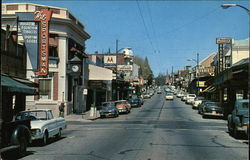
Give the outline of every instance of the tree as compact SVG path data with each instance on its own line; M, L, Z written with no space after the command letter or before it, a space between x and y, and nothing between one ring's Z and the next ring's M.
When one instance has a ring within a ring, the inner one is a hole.
M134 58L134 62L138 65L140 66L140 71L138 72L140 72L142 77L146 80L148 80L148 85L151 85L153 80L153 73L149 64L148 59L146 56L144 60L142 58L135 56Z

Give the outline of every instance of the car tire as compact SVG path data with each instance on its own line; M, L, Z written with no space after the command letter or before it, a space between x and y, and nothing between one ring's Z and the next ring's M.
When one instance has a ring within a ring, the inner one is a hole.
M239 137L239 133L234 125L233 130L233 137L237 139Z
M48 134L49 133L45 132L41 142L42 146L43 146L47 145L48 141Z
M57 139L60 139L62 134L61 133L62 129L60 127L58 134L56 136Z
M19 144L20 146L17 150L17 156L21 157L24 156L25 156L27 149L28 144L27 140L25 136L21 136L19 139Z

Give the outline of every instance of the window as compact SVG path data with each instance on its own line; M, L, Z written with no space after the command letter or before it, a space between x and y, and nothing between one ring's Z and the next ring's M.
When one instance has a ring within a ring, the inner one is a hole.
M49 56L52 57L58 57L58 54L57 47L51 46L49 46Z
M51 81L53 80L49 79L39 79L39 89L40 99L51 99L51 86L52 82Z

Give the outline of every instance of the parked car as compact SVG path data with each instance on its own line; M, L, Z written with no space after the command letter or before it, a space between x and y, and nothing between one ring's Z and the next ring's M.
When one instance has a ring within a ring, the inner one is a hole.
M158 89L157 94L162 94L162 92L163 91L159 90Z
M129 113L131 110L131 105L125 100L118 100L120 101L115 101L115 105L119 112L120 113Z
M141 102L140 98L136 95L132 95L131 98L129 98L128 102L130 103L131 107L141 107Z
M167 93L165 97L167 101L168 100L173 100L174 98L173 93Z
M195 109L197 109L199 104L203 103L202 102L202 100L206 99L203 97L198 96L198 97L195 98L192 104L192 108Z
M100 118L109 117L118 117L119 115L119 111L116 107L114 102L106 102L102 103L102 105L100 111L99 109L100 117Z
M246 133L248 132L249 120L249 99L242 99L240 100L236 100L232 113L228 115L228 129L229 133L235 137L236 138L238 137L239 133Z
M187 92L186 94L185 92L181 98L182 101L186 101L187 96Z
M199 103L197 110L198 108L198 113L201 114L203 113L203 108L205 103L209 102L213 102L210 100L205 99L203 100L202 101L200 105Z
M144 98L147 99L151 98L150 97L149 93L145 93L147 94L144 94Z
M17 114L16 119L17 120L30 120L31 122L31 130L32 140L40 140L42 144L42 145L46 145L48 143L48 139L54 137L60 138L62 130L66 128L66 123L64 118L60 117L54 117L51 109L37 109L35 110L30 110L21 112Z
M204 104L202 115L203 115L203 118L210 116L223 117L223 110L220 106L219 103L215 102L208 102Z
M177 92L176 96L179 98L182 98L180 97L184 96L184 92L182 91L178 91L180 92Z
M140 95L139 98L142 106L144 104L144 100Z
M195 94L187 94L185 103L187 104L191 104L192 102L192 100L193 102L196 96Z

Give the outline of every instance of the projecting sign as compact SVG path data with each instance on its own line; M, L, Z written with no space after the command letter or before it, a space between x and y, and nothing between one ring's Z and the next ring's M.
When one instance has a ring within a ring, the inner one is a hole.
M115 65L116 63L116 56L104 56L104 64L107 65Z
M44 8L39 11L35 11L34 14L34 20L40 22L40 41L39 39L40 44L39 49L40 47L39 62L39 72L35 73L38 75L48 75L48 70L49 66L48 64L49 58L48 60L49 54L49 22L51 18L52 14L52 11Z
M38 56L39 48L38 50L39 38L38 40L39 32L38 28L39 26L38 22L34 22L34 13L32 12L16 12L17 18L18 16L18 21L17 25L18 25L20 29L24 40L28 55L29 60L31 64L32 68L30 68L28 69L38 70Z
M37 70L38 68L38 23L36 22L20 22L19 20L18 24L22 33L23 39L24 39L26 48L29 55L29 57L32 67L32 69Z
M117 65L117 70L120 71L132 71L133 69L132 65Z
M231 44L232 42L232 38L216 38L216 44Z

